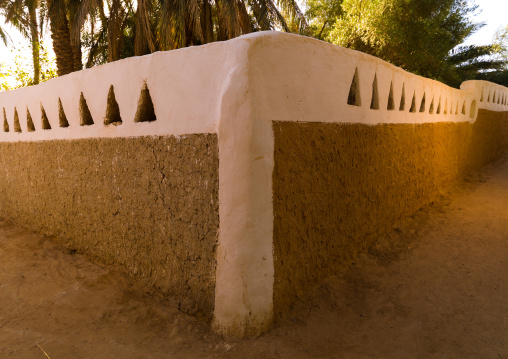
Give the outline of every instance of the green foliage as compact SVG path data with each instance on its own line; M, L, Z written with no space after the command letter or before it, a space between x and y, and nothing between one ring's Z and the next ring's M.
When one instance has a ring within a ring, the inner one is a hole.
M500 84L508 87L508 26L505 27L498 30L495 34L492 47L494 48L494 56L491 56L492 60L498 62L498 67L494 69L490 69L486 71L482 71L476 74L474 78L477 79L485 80Z
M321 40L325 40L329 38L330 31L334 28L337 18L342 15L342 0L307 0L306 5L307 7L306 16L309 20L309 26L312 36Z
M305 17L295 0L190 0L185 2L173 0L137 0L137 8L132 0L95 0L79 2L74 20L69 19L72 30L71 38L80 38L84 47L84 51L87 55L86 66L91 66L130 56L147 54L152 52L208 43L215 41L222 41L255 31L281 29L285 31L303 34L308 34L308 27Z
M342 14L337 20L327 39L336 44L365 52L381 58L414 73L446 82L454 78L455 65L448 61L450 51L483 25L472 21L471 16L477 8L464 0L344 0L342 4Z
M9 84L9 73L7 69L6 70L5 65L4 63L0 63L0 91L7 91L11 89L10 85Z
M462 81L479 77L483 74L501 69L505 63L498 55L501 45L460 47L466 38L484 25L473 21L477 6L466 0L307 0L307 14L309 18L313 35L318 38L343 46L371 54L416 74L438 80L453 86L459 86ZM499 42L503 42L508 49L508 29L503 33L499 33Z
M508 25L504 28L500 28L496 33L494 37L494 44L497 48L501 58L508 62Z
M4 63L0 63L0 89L4 91L33 85L33 73L32 58L26 56L32 52L23 47L22 47L15 50L15 54L13 64L9 65ZM40 82L44 82L57 76L54 64L54 60L49 57L48 51L41 43L40 64Z
M453 66L453 71L450 71L446 80L451 85L457 87L465 80L472 79L486 79L485 75L492 79L492 75L498 71L502 71L507 62L499 56L499 46L493 45L479 46L471 45L469 46L459 46L452 51L446 59L449 64Z

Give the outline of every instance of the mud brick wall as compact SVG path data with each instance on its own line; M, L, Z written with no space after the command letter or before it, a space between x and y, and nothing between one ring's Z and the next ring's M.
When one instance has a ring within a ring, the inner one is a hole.
M438 123L366 125L362 124L277 122L273 123L274 139L273 204L274 208L274 306L276 315L280 315L316 281L346 270L358 253L365 249L379 236L389 231L397 221L412 215L419 209L434 200L469 172L497 159L508 146L508 112L491 112L481 109L476 122L442 122Z
M173 136L100 139L60 140L28 142L0 143L0 215L9 220L31 230L50 236L68 247L87 254L105 264L114 264L165 294L178 300L182 310L211 319L214 307L216 251L219 224L218 209L218 151L217 134L195 134L178 137Z

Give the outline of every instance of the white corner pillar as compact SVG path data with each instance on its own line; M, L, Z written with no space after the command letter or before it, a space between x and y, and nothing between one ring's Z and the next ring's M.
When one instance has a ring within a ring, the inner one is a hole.
M273 150L274 146L271 122L253 117L253 106L249 82L247 56L233 69L223 93L218 130L219 156L219 210L220 224L217 257L214 321L213 328L224 336L249 337L256 336L270 328L273 321L273 285L274 281L273 244L272 174L274 165Z

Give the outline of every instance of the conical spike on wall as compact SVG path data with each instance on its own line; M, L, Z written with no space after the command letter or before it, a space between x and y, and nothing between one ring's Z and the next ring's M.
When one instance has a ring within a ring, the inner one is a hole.
M425 93L424 93L421 103L419 112L425 112L425 104L426 100L425 97Z
M416 111L416 101L415 92L414 92L411 105L410 109L410 113L415 113Z
M446 98L445 102L444 111L444 115L447 115L448 113L448 102Z
M461 113L465 115L466 113L466 103L464 100Z
M80 122L80 126L89 126L94 124L94 122L89 109L87 105L86 99L85 99L83 94L81 91L79 103Z
M22 132L19 120L19 116L16 107L14 109L14 131L20 133Z
M395 108L394 102L393 87L393 82L391 82L390 87L389 95L388 99L387 110L394 110Z
M350 91L349 91L347 104L350 105L357 106L361 106L361 99L360 92L359 79L358 70L356 67L355 71L350 88Z
M34 132L35 130L34 124L30 113L28 107L27 108L27 128L28 132Z
M405 83L403 83L402 91L401 96L399 108L399 111L404 111L405 109Z
M433 114L434 110L434 99L433 97L429 108L429 113L432 114Z
M41 112L41 126L43 130L50 130L51 128L47 115L43 106L41 102L40 104Z
M137 109L135 116L134 122L149 122L156 121L156 117L152 100L146 83L144 83L140 95L138 102Z
M440 114L441 112L441 98L440 96L437 109L436 114Z
M371 109L379 110L379 98L378 89L377 78L377 74L376 74L373 81L372 86L372 94L370 108Z
M3 119L4 117L3 128L4 132L9 132L10 130L9 125L7 119L5 108L3 108Z
M483 102L484 100L484 89L482 86L481 93L480 102Z
M69 127L69 125L60 97L58 101L59 113L59 126L63 128Z
M116 126L122 124L122 120L120 114L119 106L116 100L114 92L114 87L115 86L111 85L108 92L107 103L106 116L104 119L104 124L107 125L112 124Z

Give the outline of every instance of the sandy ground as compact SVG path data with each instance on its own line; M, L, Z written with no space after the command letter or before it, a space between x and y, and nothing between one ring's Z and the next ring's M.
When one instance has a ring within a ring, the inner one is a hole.
M0 221L0 358L292 358L508 358L508 156L479 174L469 178L451 193L421 211L380 240L343 276L330 278L319 284L273 329L261 337L250 340L223 340L209 331L206 324L179 312L172 302L159 298L116 271L90 262L85 256L60 247L49 240Z

